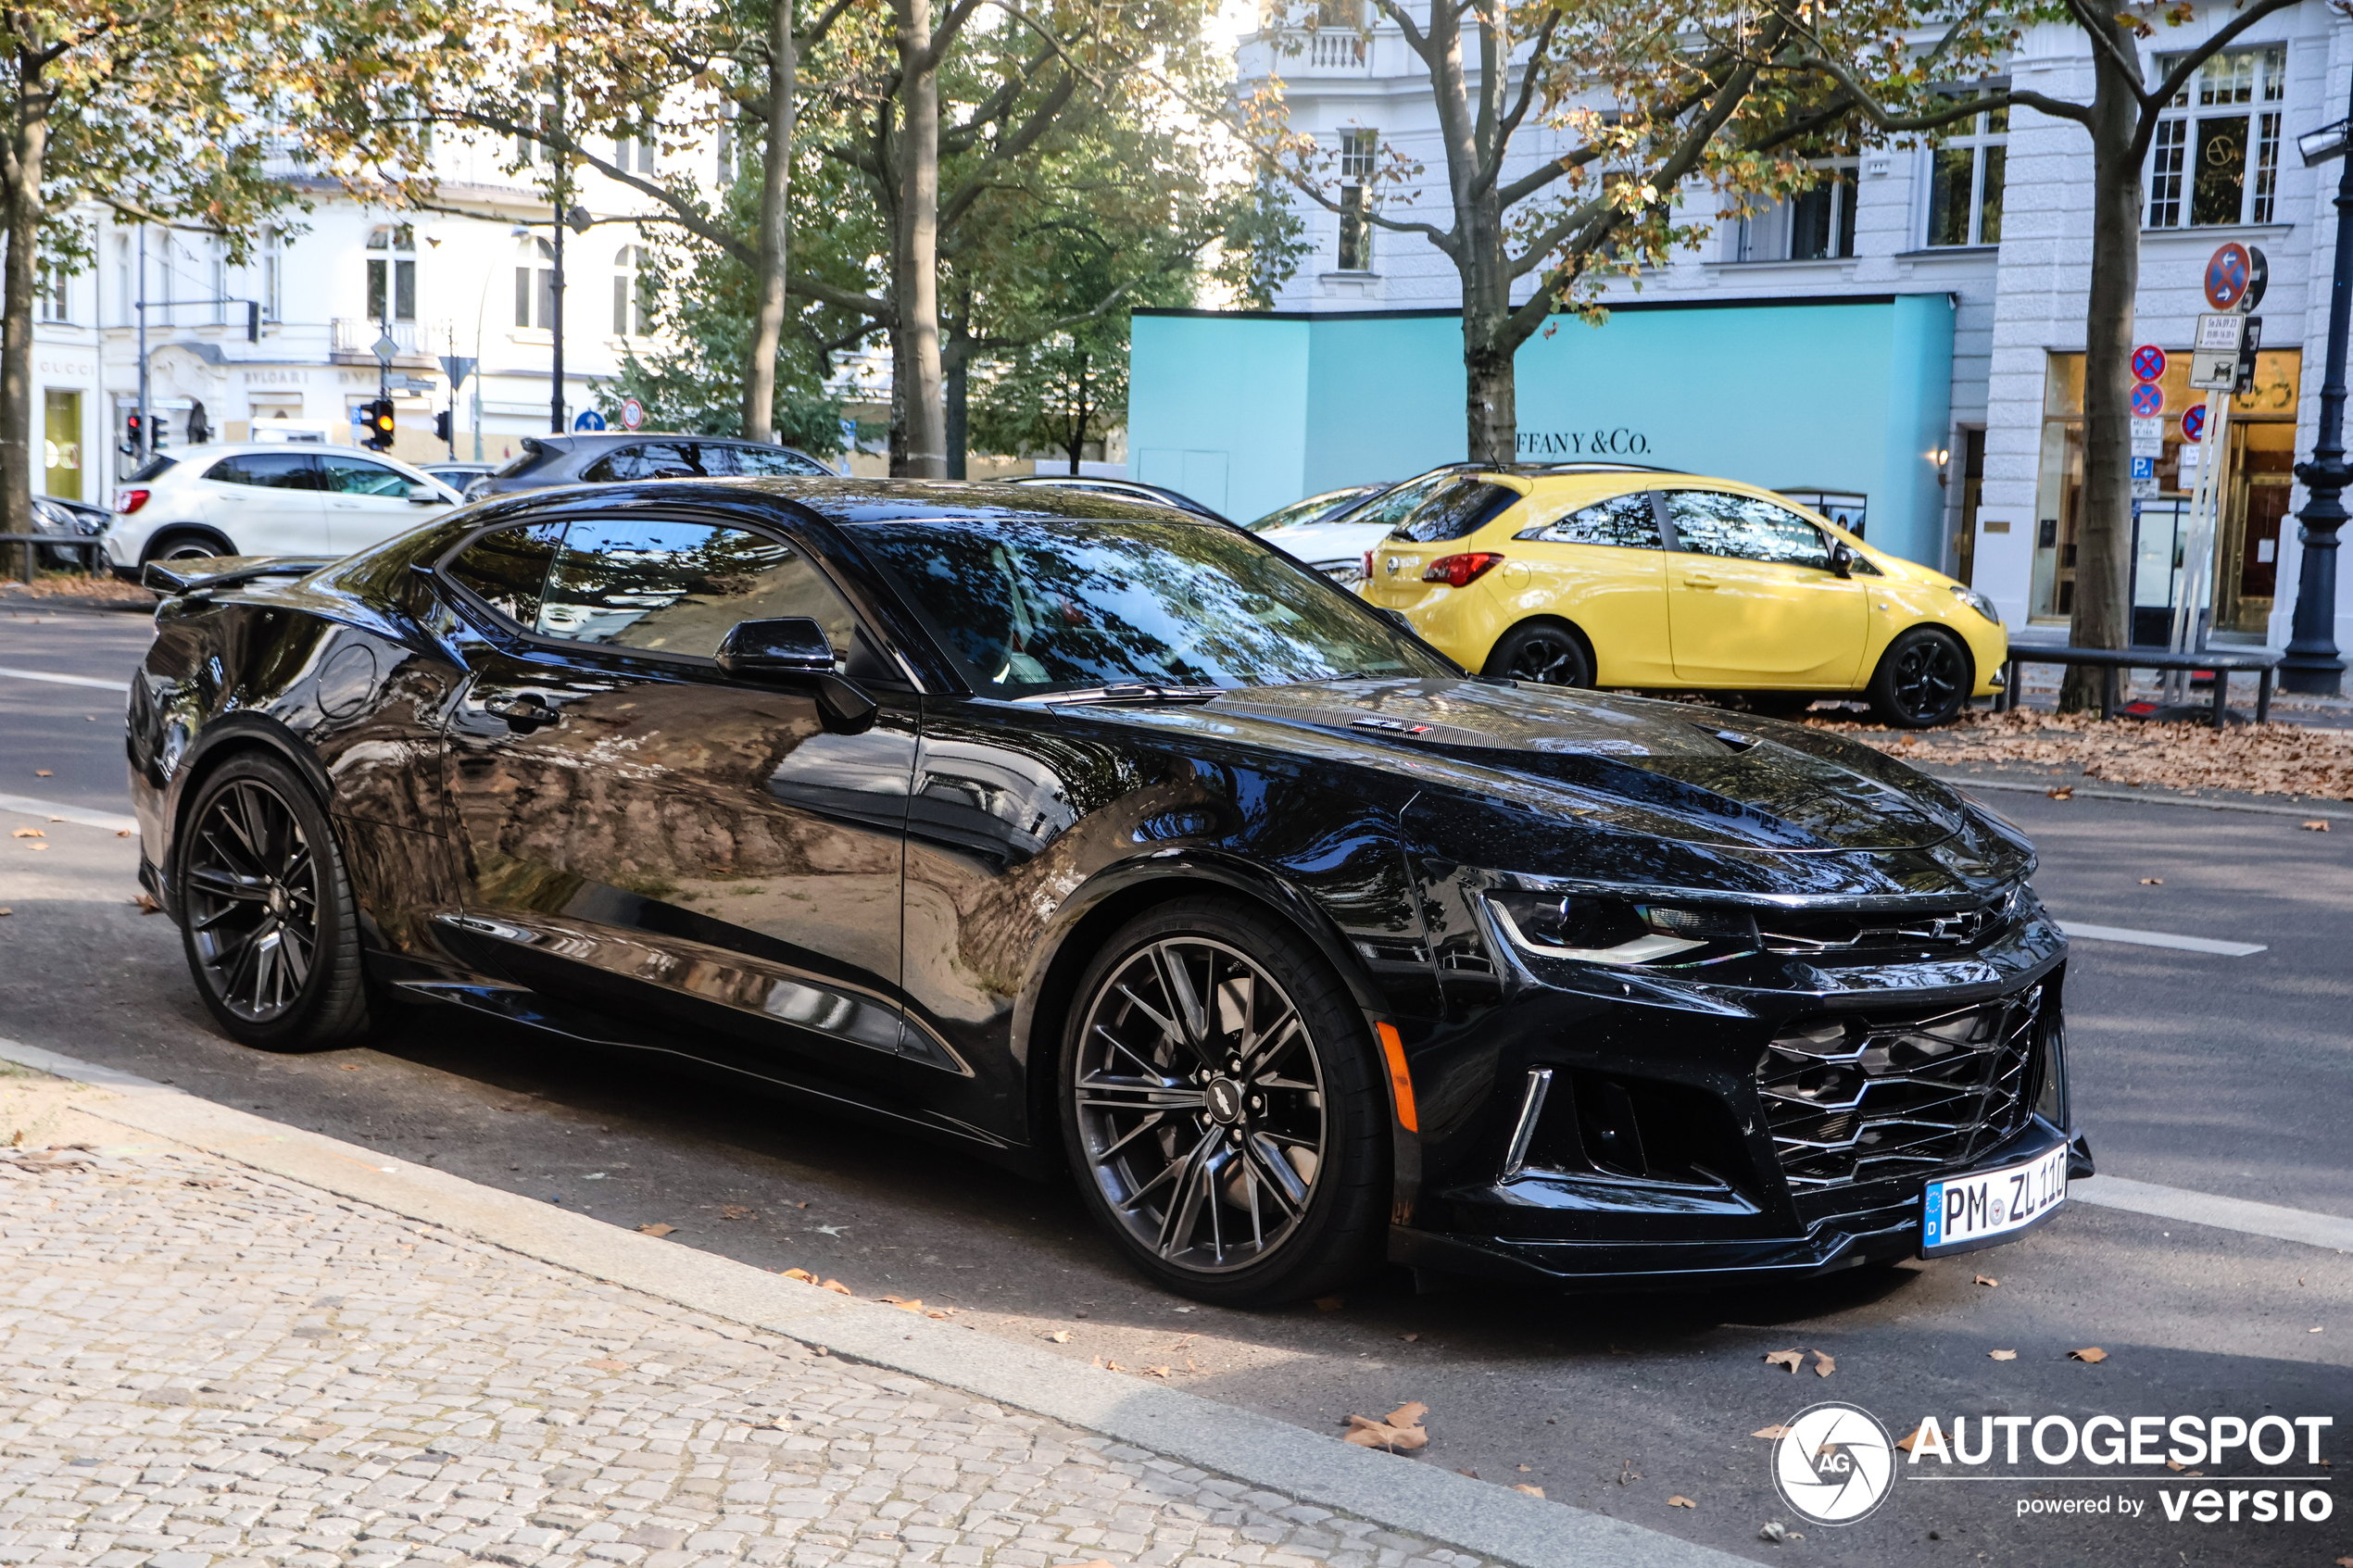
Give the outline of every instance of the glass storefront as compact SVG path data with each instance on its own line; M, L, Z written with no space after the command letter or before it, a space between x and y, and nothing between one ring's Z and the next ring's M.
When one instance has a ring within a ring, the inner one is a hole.
M2259 352L2254 391L2233 400L2221 516L2216 533L2215 631L2261 634L2272 611L2280 533L2291 492L2300 370L2298 350ZM2035 621L2063 621L2071 612L2082 506L2083 359L2079 352L2048 355L2031 604ZM2187 352L2170 352L2163 389L2163 455L2155 461L2158 497L2139 504L2147 524L2134 549L2136 640L2147 640L2145 626L2165 621L2172 584L2139 581L2166 551L2157 535L2168 536L2196 482L2206 441L2184 442L2182 417L2194 408L2204 420L2209 395L2186 386Z
M84 500L82 486L82 393L53 388L46 390L44 414L44 493L56 498Z

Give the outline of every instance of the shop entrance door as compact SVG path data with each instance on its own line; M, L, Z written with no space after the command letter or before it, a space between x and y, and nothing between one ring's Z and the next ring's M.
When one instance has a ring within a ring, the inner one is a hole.
M84 500L82 485L82 394L78 391L48 389L45 394L44 422L44 493L54 497L69 500Z

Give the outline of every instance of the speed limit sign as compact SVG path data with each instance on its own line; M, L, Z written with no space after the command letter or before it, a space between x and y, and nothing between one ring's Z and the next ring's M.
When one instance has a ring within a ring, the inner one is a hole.
M643 420L643 407L635 397L623 399L620 410L620 420L624 429L634 431L641 427Z

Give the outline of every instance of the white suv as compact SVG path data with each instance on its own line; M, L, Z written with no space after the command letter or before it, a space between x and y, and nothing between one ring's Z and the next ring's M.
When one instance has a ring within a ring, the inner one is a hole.
M147 560L212 556L258 555L339 558L402 533L461 503L457 490L412 467L372 453L322 445L273 443L207 445L153 458L120 487L104 546L119 576L134 577Z

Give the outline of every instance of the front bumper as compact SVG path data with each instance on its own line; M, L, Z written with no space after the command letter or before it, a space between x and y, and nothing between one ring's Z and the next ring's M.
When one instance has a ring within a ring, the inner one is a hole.
M1498 977L1493 1004L1425 1035L1411 1052L1422 1115L1421 1171L1390 1231L1390 1260L1420 1270L1595 1288L1667 1287L1814 1275L1919 1254L1926 1185L2022 1162L2067 1147L2070 1177L2093 1174L2089 1141L2069 1113L2063 1019L2065 938L2038 908L1978 952L1846 966L1763 957L1668 977L1560 965L1561 973Z

